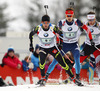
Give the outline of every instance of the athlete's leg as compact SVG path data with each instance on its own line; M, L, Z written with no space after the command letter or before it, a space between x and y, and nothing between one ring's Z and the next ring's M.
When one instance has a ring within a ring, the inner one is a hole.
M80 68L81 70L80 63L80 53L78 47L75 48L71 51L73 55L75 63L76 78L75 83L80 85L83 86L83 85L80 80ZM79 81L80 83L81 84L78 83Z
M99 79L99 86L100 84L100 53L97 49L93 54L94 54L96 63L96 71L98 75Z
M75 63L75 66L76 74L80 74L80 53L78 47L75 48L71 51L73 55Z
M47 80L49 75L53 70L55 66L58 63L56 59L53 60L53 62L50 64L46 74L46 76ZM63 48L62 49L65 53L68 52L69 48L67 48L67 47L70 47L68 45L66 45L66 43L63 43ZM62 56L64 56L64 53L62 51L61 54ZM67 46L67 47L66 46ZM58 50L57 51L58 51Z
M80 63L82 63L91 53L92 55L92 47L86 44L85 45L85 46L81 52L80 53Z
M100 59L100 51L96 50L93 52L93 54L95 58L96 64L99 63Z
M95 58L96 66L96 70L99 78L100 80L100 51L96 49L95 50L93 53L93 54ZM100 49L100 45L96 45L98 46L96 47Z
M57 63L58 63L56 59L54 59L51 64L50 64L46 74L47 78L48 78L49 75L53 70ZM67 50L65 43L63 43L63 49L62 49L66 54ZM63 52L62 55L64 55ZM57 51L58 51L58 50L57 49Z
M75 63L76 78L75 83L79 85L82 86L83 86L83 85L80 80L80 55L79 48L77 43L73 44L73 47L71 51L73 55ZM80 83L81 84L79 84L79 83Z
M73 81L74 81L76 85L80 86L84 86L83 85L78 79L74 79L74 76L70 68L66 63L64 58L56 48L54 48L51 53L51 55L53 55L55 59L56 59L63 69L65 69L68 74Z
M56 47L53 49L52 48L51 55L55 56L54 57L58 62L62 68L66 70L70 77L73 78L74 76L71 70L67 64L66 63L64 57L62 57L62 56L59 51L58 51Z
M41 78L37 83L37 84L44 85L46 84L45 73L45 60L47 56L47 51L46 53L47 49L40 48L39 55L39 65L41 74Z
M40 49L39 56L39 62L40 60L39 65L41 73L41 76L44 77L45 75L45 60L47 56L47 53L45 51L41 51Z
M63 49L64 53L62 52L61 50L61 55L64 56L64 54L65 53L66 53L71 50L69 50L70 48L69 47L71 46L66 43L63 43L62 51Z
M48 69L47 72L48 73L50 74L53 70L58 62L57 63L56 59L54 59L51 64L50 64Z
M56 65L58 62L56 60L55 58L49 66L45 76L45 77L47 81L50 74L54 69Z

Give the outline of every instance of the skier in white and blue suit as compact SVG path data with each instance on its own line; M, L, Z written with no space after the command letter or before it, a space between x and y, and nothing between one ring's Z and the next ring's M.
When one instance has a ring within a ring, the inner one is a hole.
M63 41L63 45L62 50L66 53L69 51L71 51L73 55L75 63L76 77L79 82L81 80L79 79L80 75L80 53L79 49L78 42L79 37L83 31L83 29L86 30L87 33L89 37L91 44L92 45L94 45L94 42L93 42L91 33L87 26L84 24L79 20L75 18L74 17L74 10L72 8L68 8L65 13L66 15L66 19L64 19L60 21L59 21L58 25L59 29L63 32L63 38L62 36ZM57 63L56 59L55 61L54 59L53 61L50 65L50 67L49 67L47 72L46 75L48 78L49 74L50 74ZM62 55L64 56L63 52ZM80 82L79 86L81 83L82 82Z

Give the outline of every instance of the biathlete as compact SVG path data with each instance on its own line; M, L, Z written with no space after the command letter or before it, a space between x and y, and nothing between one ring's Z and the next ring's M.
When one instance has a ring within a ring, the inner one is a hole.
M73 81L75 82L76 79L74 79L74 76L71 70L65 61L65 60L61 55L57 48L59 47L60 49L61 45L62 44L59 44L63 42L60 42L57 47L56 42L56 37L55 33L58 33L60 36L62 33L56 26L51 24L50 21L50 17L47 15L45 15L42 17L41 24L34 28L33 31L31 31L29 35L30 43L30 50L32 53L34 49L33 44L33 38L34 34L37 34L39 38L40 42L39 47L40 47L39 51L40 49L39 54L39 61L40 61L39 65L41 73L41 79L39 83L41 85L45 85L46 81L45 72L45 60L48 54L51 54L56 59L63 69L65 69Z
M96 70L98 74L99 80L100 78L100 39L99 41L100 33L100 24L96 19L96 17L95 12L91 11L87 14L88 23L87 21L86 24L90 29L94 43L96 45L91 46L91 42L89 40L88 36L86 36L85 45L82 51L81 50L80 62L82 62L89 56L91 55L89 54L93 54L94 55L94 59L93 57L91 57L92 63L90 60L90 69L89 67L90 71L90 74L92 73L91 72L92 70L93 72L96 65ZM90 75L89 79L91 77L92 76Z
M73 55L75 63L76 76L76 80L75 80L77 85L80 86L82 86L83 85L80 80L79 77L80 79L80 53L79 49L78 42L79 37L84 30L86 30L87 34L89 38L90 43L93 47L94 44L91 33L90 29L86 26L88 25L83 24L79 19L74 18L74 10L72 8L68 8L68 10L67 8L65 12L66 18L67 19L64 19L60 21L59 20L58 26L61 31L62 31L62 35L64 35L59 37L62 37L63 41L63 45L62 49L66 54L68 51L72 51L71 52ZM57 62L56 60L52 60L54 61L50 64L50 68L47 69L53 68L54 68L57 63ZM47 71L46 76L48 77L51 72L53 69L51 69L50 73L49 71ZM61 50L61 54L64 56L63 52Z

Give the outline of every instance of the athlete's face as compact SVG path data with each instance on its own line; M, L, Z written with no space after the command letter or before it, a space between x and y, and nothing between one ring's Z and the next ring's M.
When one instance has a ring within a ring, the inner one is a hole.
M73 20L73 16L75 15L71 14L66 14L66 19L69 23L70 22Z
M43 23L42 21L43 27L44 29L48 29L50 22L46 21L44 21Z
M96 21L96 19L89 19L88 21L89 25L94 25Z

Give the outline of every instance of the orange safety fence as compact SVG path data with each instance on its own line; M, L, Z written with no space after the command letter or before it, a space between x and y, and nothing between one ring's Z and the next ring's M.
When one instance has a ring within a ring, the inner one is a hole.
M14 84L15 85L31 84L36 83L41 77L40 73L40 69L38 67L37 71L34 71L30 70L26 72L22 70L24 69L20 68L22 69L16 69L9 67L5 65L6 66L2 67L0 65L0 75L5 81L5 82ZM57 81L60 77L62 80L66 80L64 79L68 78L68 74L67 76L65 70L60 71L55 68L51 74L50 73L49 79L56 79ZM81 80L87 81L88 83L88 79L87 70L86 69L82 69L81 72L80 77L81 75ZM97 77L96 73L95 72L94 77L98 78ZM53 80L51 81L48 82L55 82ZM74 73L76 72L74 71L73 71Z

